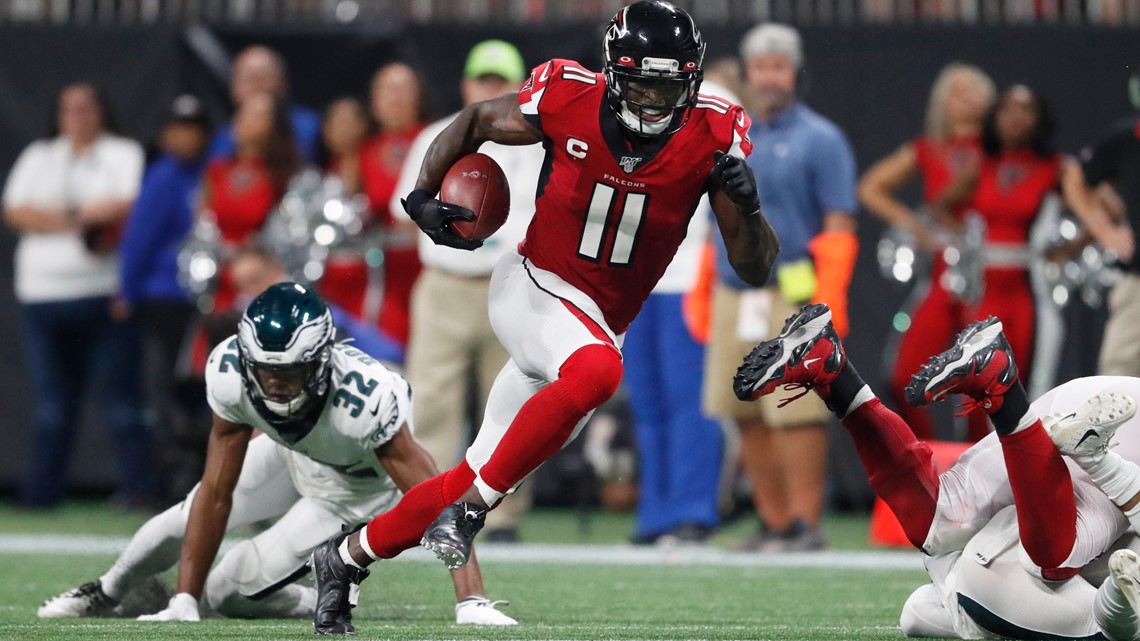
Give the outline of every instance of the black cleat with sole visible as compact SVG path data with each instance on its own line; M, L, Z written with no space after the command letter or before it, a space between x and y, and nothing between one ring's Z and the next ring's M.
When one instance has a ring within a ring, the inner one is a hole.
M751 401L775 391L783 385L787 389L801 388L810 389L819 387L824 390L835 378L845 362L844 350L831 322L831 311L825 304L809 304L788 318L780 335L770 340L761 343L746 356L733 379L733 391L741 401Z
M447 506L436 520L428 527L421 541L421 545L435 554L450 570L458 569L467 563L475 535L483 528L487 511L486 507L471 502L459 502Z
M314 616L314 632L319 635L355 635L351 611L356 605L360 583L371 574L367 570L348 565L341 559L338 547L347 534L342 534L318 547L311 554L310 561L316 580L318 594L316 609Z
M1002 324L998 318L993 316L970 324L957 335L951 348L933 357L914 375L903 392L908 404L918 407L942 400L952 393L967 395L988 413L997 410L1002 404L1001 395L1017 381L1018 371L1011 348L1002 330Z

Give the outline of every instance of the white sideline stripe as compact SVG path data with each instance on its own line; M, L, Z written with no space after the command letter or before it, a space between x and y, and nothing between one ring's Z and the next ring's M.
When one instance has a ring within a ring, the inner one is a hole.
M922 555L915 551L829 551L810 553L787 553L779 554L747 553L707 547L637 547L625 545L575 545L529 544L515 545L482 543L477 546L480 561L498 563L576 564L617 565L669 565L747 567L816 568L868 570L923 570ZM125 548L130 539L124 537L92 536L0 534L0 553L21 554L61 554L100 555L117 554ZM401 554L397 561L438 562L432 554L420 547Z

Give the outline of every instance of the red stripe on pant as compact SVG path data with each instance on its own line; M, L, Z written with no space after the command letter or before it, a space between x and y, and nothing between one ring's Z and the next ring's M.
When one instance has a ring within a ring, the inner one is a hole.
M559 378L542 389L523 405L488 461L479 472L480 478L495 491L504 493L520 482L563 447L578 423L615 393L620 383L623 371L620 353L611 345L591 344L578 349L568 358L559 371Z
M621 354L607 333L590 317L570 302L560 299L565 306L602 344L589 344L578 349L560 366L558 378L542 389L523 405L488 461L480 470L479 478L497 492L505 493L524 479L565 445L577 424L591 412L613 396L621 382L623 371Z
M621 353L610 343L586 345L573 353L560 368L559 378L542 389L522 406L489 460L480 471L481 478L496 491L505 493L558 451L569 438L578 422L615 393L622 377ZM417 545L425 530L446 506L458 500L474 483L475 475L464 460L456 468L413 487L393 509L370 521L365 531L370 549L380 558L391 558L404 550Z

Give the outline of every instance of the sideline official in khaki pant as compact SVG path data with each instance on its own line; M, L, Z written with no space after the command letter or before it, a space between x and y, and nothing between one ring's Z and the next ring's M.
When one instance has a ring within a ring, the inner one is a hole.
M510 212L505 225L474 252L435 245L426 235L420 234L419 252L424 268L414 289L411 306L411 334L407 358L408 380L412 386L416 435L443 471L458 465L474 435L463 430L466 425L478 430L491 383L509 358L491 329L488 316L488 293L491 274L500 257L515 248L524 237L535 210L534 198L545 153L541 145L509 146L487 143L478 150L494 159L507 176L511 195ZM472 47L464 67L461 89L465 106L495 98L520 88L527 69L516 47L502 40L487 40ZM399 200L414 189L420 168L432 140L455 119L454 114L426 127L411 145L389 208L398 221L408 219ZM517 540L519 521L531 505L532 484L525 483L487 516L484 540L503 542ZM467 416L473 386L477 412Z
M786 549L815 549L823 545L823 534L818 525L822 506L826 453L826 437L822 427L831 414L817 394L809 394L781 408L780 401L796 392L770 394L752 403L737 400L732 388L732 379L745 357L759 342L738 339L742 292L719 283L714 289L710 340L707 348L703 400L704 413L730 422L740 431L744 472L750 481L760 523L760 533L743 547L750 550L779 551ZM771 303L767 320L768 338L779 334L787 317L800 308L786 301L777 287L762 290L744 290L746 296L766 296Z
M855 182L856 170L852 149L839 127L797 99L796 82L804 61L800 35L791 27L767 22L748 31L741 44L752 123L748 135L754 147L747 161L756 178L761 209L781 241L772 286L765 290L750 289L733 274L722 243L716 243L719 285L714 295L712 331L707 357L705 412L733 422L740 428L743 466L751 481L762 530L749 547L770 550L812 550L824 547L824 535L820 526L826 470L827 442L824 424L830 415L816 398L809 394L779 409L771 406L784 397L777 394L745 407L738 403L731 392L732 377L746 353L758 343L780 333L785 319L805 302L828 303L837 332L844 337L847 325L847 291L857 255Z
M1109 318L1106 324L1099 359L1098 374L1140 377L1140 276L1133 274L1125 274L1113 287L1108 299Z

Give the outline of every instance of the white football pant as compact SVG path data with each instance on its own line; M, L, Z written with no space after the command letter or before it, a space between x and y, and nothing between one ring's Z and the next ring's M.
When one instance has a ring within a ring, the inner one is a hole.
M354 526L389 508L399 496L377 481L373 493L358 492L356 500L334 502L310 492L341 476L333 470L289 450L263 435L251 440L233 497L227 531L274 517L282 517L268 529L231 547L207 578L206 595L210 606L223 615L235 617L309 617L316 602L314 589L291 584L307 572L306 563L313 549L339 533L342 524ZM114 598L120 598L142 578L165 571L177 562L196 486L183 502L152 518L135 533L126 549L101 580L105 591Z
M926 566L933 583L915 590L904 606L900 623L908 636L949 636L967 639L988 637L995 627L1010 636L1043 635L1079 639L1105 632L1118 639L1122 631L1106 629L1115 625L1134 626L1134 622L1115 620L1104 604L1119 601L1114 594L1096 594L1112 587L1103 585L1109 552L1129 544L1140 549L1124 515L1075 463L1066 459L1073 483L1077 509L1076 540L1070 556L1060 567L1084 568L1078 576L1063 582L1046 582L1019 543L1015 506L999 441L993 433L968 450L951 469L941 475L936 514L923 549L927 552ZM1097 393L1114 390L1140 400L1140 379L1121 377L1089 377L1057 387L1032 404L1038 416L1074 411ZM1140 416L1119 427L1114 450L1131 461L1140 461Z
M482 424L464 459L477 475L491 457L521 407L540 390L556 379L563 364L577 349L594 344L612 344L620 348L624 335L615 335L607 326L597 305L584 294L553 274L537 268L517 253L509 252L501 258L492 275L488 306L492 328L510 357L491 387ZM568 308L564 300L568 301L597 324L594 332ZM567 443L575 439L592 415L592 411L576 427ZM492 492L477 478L476 483L482 493Z

